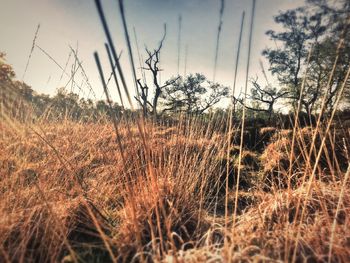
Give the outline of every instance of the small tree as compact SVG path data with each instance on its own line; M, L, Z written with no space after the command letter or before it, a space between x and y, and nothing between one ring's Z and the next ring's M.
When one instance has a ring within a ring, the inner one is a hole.
M162 96L163 100L163 112L170 111L183 111L189 114L200 114L219 102L220 100L228 95L228 88L224 86L217 83L213 83L207 80L203 74L195 73L197 74L189 74L186 78L180 77L171 79L166 82L166 86L164 92Z
M289 92L282 89L278 89L270 85L272 84L267 84L267 86L263 87L258 83L258 78L250 80L253 86L251 89L251 94L246 97L254 103L260 107L253 106L243 105L243 100L235 98L235 101L237 101L245 107L250 110L260 112L266 112L270 121L272 116L274 112L274 107L280 98L284 98Z

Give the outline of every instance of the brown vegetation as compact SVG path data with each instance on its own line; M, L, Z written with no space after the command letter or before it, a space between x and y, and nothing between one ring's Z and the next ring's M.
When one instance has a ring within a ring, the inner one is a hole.
M347 142L348 137L336 133L336 141L327 140L323 153L314 185L309 196L301 180L305 174L305 160L312 130L300 128L297 140L292 175L293 190L287 188L290 152L291 131L264 128L260 133L265 139L267 133L274 133L262 154L246 150L241 154L242 168L238 206L238 217L235 224L230 223L226 231L223 221L225 208L224 201L226 166L225 155L226 143L225 136L215 132L202 131L197 124L186 128L182 126L162 127L149 124L145 126L149 153L143 146L136 128L125 123L121 124L120 135L126 160L122 159L113 134L113 128L108 124L82 124L67 121L58 123L42 123L28 126L14 122L1 125L0 155L1 169L0 193L1 203L1 257L8 261L93 261L136 260L157 261L174 259L190 261L213 260L291 260L296 245L296 260L327 260L331 233L333 234L333 261L345 261L349 256L349 237L350 221L348 217L350 204L348 184L342 185L347 159L340 141ZM239 146L233 146L231 150L229 181L228 208L233 214L235 176L238 164ZM337 211L337 204L342 186L345 192ZM337 222L334 232L331 227L336 212ZM305 212L301 219L301 210L305 205Z

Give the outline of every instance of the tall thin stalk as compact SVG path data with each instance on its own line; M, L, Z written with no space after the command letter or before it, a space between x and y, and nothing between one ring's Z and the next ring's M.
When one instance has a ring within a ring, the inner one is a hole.
M238 202L238 197L239 185L241 170L241 166L243 150L244 132L245 124L245 118L246 110L244 106L243 108L242 119L241 131L240 146L239 151L238 168L236 181L235 198L235 202L233 216L232 230L234 231L236 219ZM253 0L252 5L249 36L248 50L247 63L246 70L245 87L244 92L243 105L245 105L247 95L248 83L249 74L250 62L251 48L253 32L254 17L255 13L256 0Z
M188 47L187 43L185 47L185 51L184 66L184 78L186 77L187 71L187 67L188 53Z
M116 73L113 69L112 71L112 74L116 85L120 101L123 108L125 108L123 100L119 83ZM110 49L107 43L105 43L106 53L107 53L111 68L115 68L114 67L113 59L111 55Z
M33 53L36 45L36 42L38 35L40 27L40 22L37 26L34 36L32 43L31 49L28 57L24 72L22 78L22 82L24 82L24 80L29 64Z
M130 39L128 31L126 22L125 13L124 7L123 0L119 0L119 9L122 19L123 26L125 38L126 39L129 57L131 67L136 94L139 99L139 95L140 97L139 91L137 87L137 79L134 61L133 56Z
M225 198L225 230L227 229L228 223L228 205L229 185L228 183L230 167L230 162L232 138L232 130L234 109L233 100L235 93L237 78L238 65L239 61L240 54L241 42L243 30L245 14L244 10L242 13L240 29L238 44L235 63L234 78L232 93L232 97L230 103L229 113L228 118L229 125L228 129L227 146L227 153L226 157L227 161L226 168L226 178L225 185L226 189Z
M178 52L177 69L177 74L179 77L180 62L181 46L181 38L182 22L182 17L183 16L179 15L178 20L178 43L177 41L178 48Z
M217 66L219 49L220 39L222 29L223 21L223 16L225 5L225 0L221 0L221 2L219 14L219 22L217 34L216 40L216 44L214 62L213 78L213 82L215 82L216 76Z

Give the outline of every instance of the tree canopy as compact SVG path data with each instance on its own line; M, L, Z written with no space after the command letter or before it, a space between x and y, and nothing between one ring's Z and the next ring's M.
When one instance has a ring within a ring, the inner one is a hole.
M203 74L197 73L195 74L191 74L184 77L173 78L167 81L168 86L166 86L164 91L162 95L163 103L163 112L168 111L178 111L185 112L189 114L200 114L204 112L211 107L219 102L220 100L228 95L228 87L207 80L207 78Z

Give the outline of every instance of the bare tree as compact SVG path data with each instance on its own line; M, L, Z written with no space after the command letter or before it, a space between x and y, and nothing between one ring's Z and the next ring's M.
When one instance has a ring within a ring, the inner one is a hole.
M150 89L146 82L142 83L140 79L137 80L138 88L140 92L140 98L135 98L142 108L145 117L150 114L156 117L158 113L157 110L159 98L161 95L164 88L174 83L176 79L170 82L168 82L163 85L160 84L159 76L159 72L163 70L159 68L160 58L160 54L166 35L166 24L164 24L164 33L162 38L159 43L158 47L151 52L146 46L146 50L148 57L145 61L146 66L142 68L151 72L153 82L154 90L154 94L153 98L149 99L149 91Z

